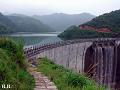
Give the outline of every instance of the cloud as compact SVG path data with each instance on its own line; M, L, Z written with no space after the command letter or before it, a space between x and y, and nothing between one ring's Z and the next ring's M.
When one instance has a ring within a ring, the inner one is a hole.
M5 12L11 13L15 13L32 14L46 14L58 12L69 13L76 13L87 12L98 15L107 12L118 9L120 9L120 4L119 6L120 0L0 0L0 11Z

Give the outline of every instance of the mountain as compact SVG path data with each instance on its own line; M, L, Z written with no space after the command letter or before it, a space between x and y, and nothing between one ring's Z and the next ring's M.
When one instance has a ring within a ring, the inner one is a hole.
M99 32L92 30L82 30L77 26L70 26L70 27L60 34L57 36L64 40L78 39L83 38L94 38L107 37L111 37L112 36L113 37L112 33L107 33Z
M15 31L15 24L7 17L1 13L0 14L0 34L3 34L13 32Z
M16 24L17 27L16 32L48 32L55 31L47 25L42 23L42 22L38 20L28 16L17 14L12 14L14 15L9 15L8 17L12 22Z
M95 29L99 31L101 29L106 29L109 33L110 31L116 33L120 32L120 10L115 10L117 11L112 11L112 12L101 15L95 18L88 22L83 24L84 25L80 25L81 29L83 26L83 29L87 29L85 28L86 26L89 30L89 27Z
M69 27L69 26L73 25L77 25L82 24L88 21L89 21L95 17L95 16L88 13L76 14L70 14L58 13L54 13L56 14L46 15L40 16L34 15L33 17L39 20L53 28L54 30L59 31L63 31Z
M117 11L112 11L112 12L101 15L95 18L90 21L78 26L72 26L70 27L65 31L59 35L58 36L65 39L74 39L83 38L87 38L102 37L119 37L120 35L120 10L115 10Z

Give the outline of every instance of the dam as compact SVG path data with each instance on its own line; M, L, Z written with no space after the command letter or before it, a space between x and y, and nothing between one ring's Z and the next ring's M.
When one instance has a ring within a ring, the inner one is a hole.
M95 80L98 84L106 86L108 88L113 88L113 90L116 88L120 88L120 66L120 56L119 58L120 52L120 40L117 38L97 38L95 39L85 39L71 40L63 41L41 45L35 45L27 47L24 48L25 54L28 60L29 61L36 62L37 59L40 58L46 57L50 59L55 63L61 65L62 65L67 68L77 72L80 73L84 73Z

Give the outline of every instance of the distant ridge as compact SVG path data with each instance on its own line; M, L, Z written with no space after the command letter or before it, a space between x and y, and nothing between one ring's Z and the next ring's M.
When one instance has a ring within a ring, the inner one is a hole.
M0 14L0 34L5 34L19 32L40 32L38 33L43 32L53 32L54 30L50 27L48 25L44 24L40 21L31 17L25 15L19 14L4 15L1 13Z
M55 14L47 15L38 16L40 15L34 15L33 17L39 20L53 28L54 30L59 31L63 31L67 28L72 25L77 25L82 24L91 20L95 17L95 16L88 13L75 14L71 14L57 13L53 13Z
M12 14L14 15L9 15L8 18L15 23L17 27L18 27L16 31L19 32L49 32L54 31L52 28L45 24L44 24L40 21L31 17L25 15L17 14Z
M0 14L0 34L4 34L14 32L15 30L15 24L7 17L1 13Z

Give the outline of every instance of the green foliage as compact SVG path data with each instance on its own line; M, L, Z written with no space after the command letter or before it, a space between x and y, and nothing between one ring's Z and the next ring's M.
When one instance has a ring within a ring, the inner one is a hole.
M104 33L91 30L80 30L80 28L76 26L72 26L70 27L65 31L57 36L61 37L59 38L68 39L73 39L86 38L94 38L107 37L112 37L112 33Z
M16 32L44 32L55 31L47 25L44 24L38 20L28 16L20 15L14 15L12 16L8 16L8 17L12 22L16 24L17 28L16 27Z
M9 19L5 16L0 13L0 34L4 34L14 32L14 31L15 27L14 29L15 25L10 19Z
M12 90L33 90L34 86L34 80L32 76L26 71L26 66L25 59L23 53L23 45L21 44L19 44L16 42L4 37L5 38L1 37L3 38L0 38L0 85L4 84L8 84L13 85ZM1 86L0 88L1 90Z
M13 32L9 29L10 28L2 24L0 24L0 34L12 33Z
M49 60L50 59L44 58L42 59L40 59L38 66L38 71L42 72L44 74L50 78L56 85L58 89L59 90L106 90L102 87L100 87L96 84L94 84L96 83L83 75L76 73L70 70L66 69L62 66L61 65L57 65Z
M26 65L25 64L25 60L24 56L23 47L22 43L17 43L14 41L10 39L3 37L4 38L0 38L0 48L4 49L5 51L6 49L6 53L7 52L10 57L11 55L12 60L16 60L14 62L18 63L21 67L25 67Z
M49 27L49 26L44 24L38 20L35 19L31 17L26 16L22 15L24 16L17 15L19 16L13 16L15 15L11 16L6 16L0 13L0 34L6 34L11 33L15 32L13 33L18 32L42 32L55 31Z
M98 32L91 30L80 30L79 27L75 26L72 26L70 27L65 31L59 35L58 36L64 39L71 39L86 38L92 38L107 37L116 37L116 35L119 36L120 30L120 10L115 10L117 11L112 11L112 12L101 15L97 17L86 23L82 24L83 25L91 26L97 28L107 28L111 30L113 32L109 33L104 33ZM116 34L117 33L119 34Z
M82 25L87 25L97 27L98 28L105 27L110 29L114 32L120 32L120 10L115 10L117 11L113 11L109 13L107 13L95 18L92 20Z
M79 86L80 86L81 89L83 86L87 86L87 82L86 78L81 75L81 76L77 74L73 73L69 73L67 77L68 84L74 86L74 87Z

